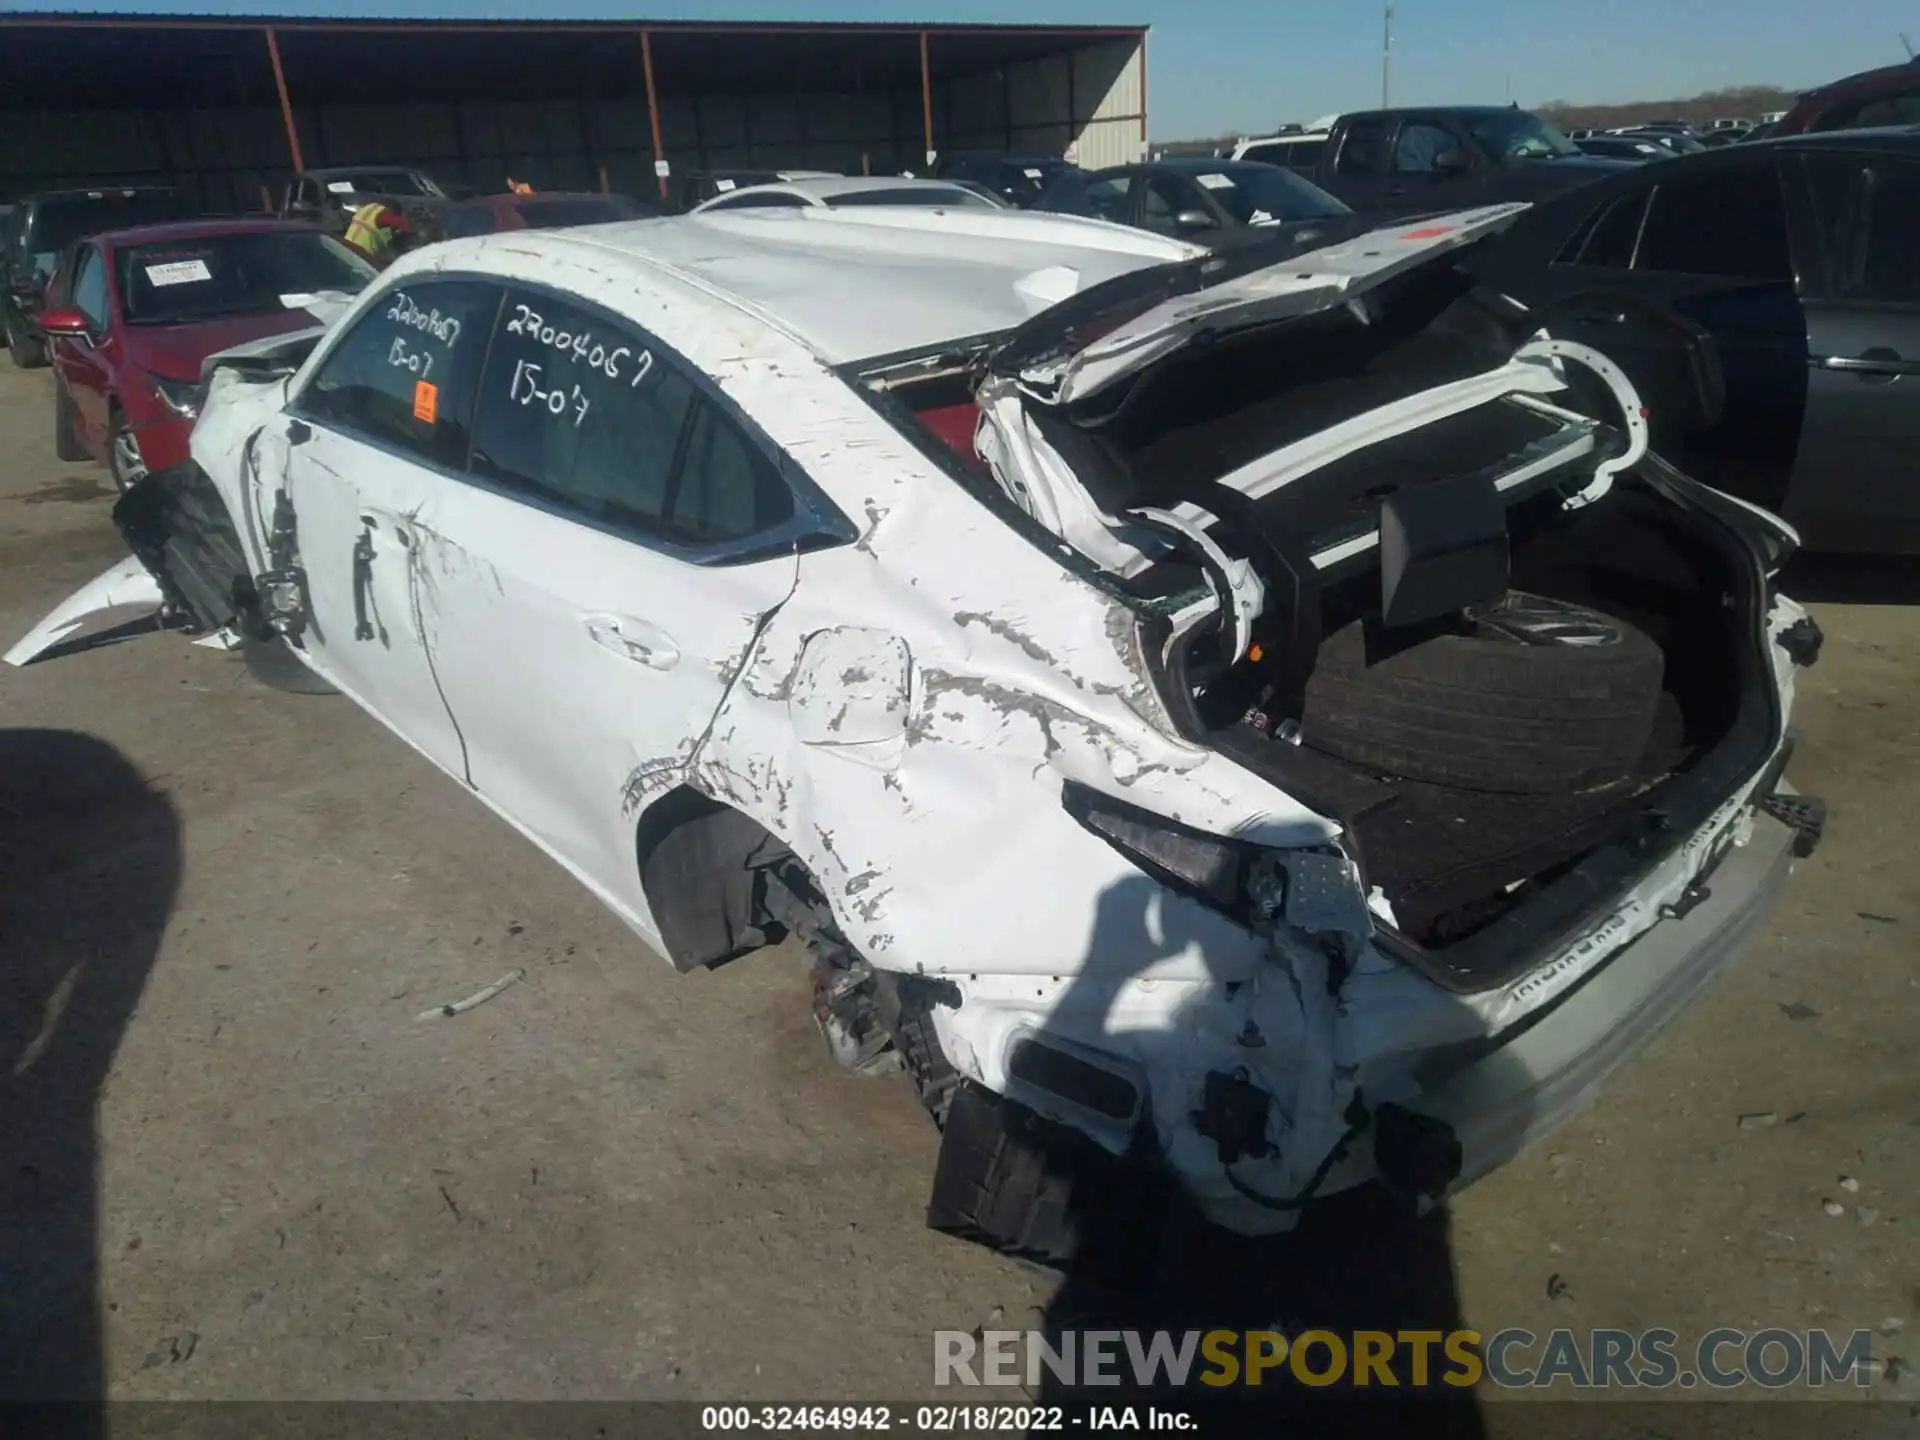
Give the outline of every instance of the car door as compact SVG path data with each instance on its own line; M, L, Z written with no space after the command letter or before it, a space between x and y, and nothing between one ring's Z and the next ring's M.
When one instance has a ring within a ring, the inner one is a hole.
M1770 152L1751 156L1723 155L1661 175L1658 168L1615 195L1554 262L1544 302L1573 302L1561 311L1556 332L1613 354L1644 391L1658 393L1667 387L1659 369L1672 355L1650 332L1634 332L1628 312L1603 302L1612 293L1648 303L1711 337L1725 391L1717 416L1674 436L1657 423L1656 438L1698 477L1775 511L1781 507L1805 409L1807 336L1798 294L1781 180ZM1635 349L1642 337L1656 343L1652 350Z
M1784 511L1812 547L1920 552L1920 245L1920 163L1879 154L1815 153L1804 156L1819 251L1807 286L1808 382L1805 420Z
M415 517L466 461L475 391L501 297L498 286L481 280L410 277L363 308L300 378L283 426L262 438L253 473L280 482L252 505L257 540L271 567L303 571L309 620L298 641L328 678L441 766L465 778L464 747L430 668L414 584L420 542Z
M652 335L583 299L529 288L512 291L495 329L477 411L468 484L442 489L418 521L426 531L417 586L435 674L464 736L475 789L655 940L636 869L635 827L642 810L678 783L765 623L793 591L800 549L818 537L824 505L716 389Z
M61 384L69 400L76 429L85 446L96 455L104 454L108 427L110 373L117 343L112 337L109 290L105 256L97 245L83 243L72 253L65 294L66 303L87 317L88 336L63 339L56 347L54 362Z

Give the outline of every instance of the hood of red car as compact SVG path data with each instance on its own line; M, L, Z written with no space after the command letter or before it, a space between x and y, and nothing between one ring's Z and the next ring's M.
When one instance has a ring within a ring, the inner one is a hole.
M177 325L127 326L123 332L130 356L149 373L185 380L198 380L205 357L236 345L312 327L317 323L314 315L303 309L288 310Z

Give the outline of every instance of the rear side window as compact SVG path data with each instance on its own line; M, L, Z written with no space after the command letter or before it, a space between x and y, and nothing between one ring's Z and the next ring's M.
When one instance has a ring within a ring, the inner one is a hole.
M1378 118L1352 121L1337 157L1336 168L1340 173L1374 173L1380 170L1385 148L1386 122Z
M1723 276L1757 280L1790 281L1793 274L1781 188L1770 160L1656 185L1642 231L1635 269L1681 274Z
M296 412L321 424L398 448L444 468L461 468L466 460L474 398L501 294L494 285L476 281L409 282L384 294L362 315L322 363L294 406Z
M726 414L642 333L574 304L530 292L511 294L500 316L479 404L471 469L489 482L607 529L666 537L693 547L740 539L783 524L795 515L793 498L773 465Z
M1557 257L1555 263L1626 269L1632 264L1635 246L1639 238L1650 191L1642 188L1617 197L1598 208L1574 233Z
M690 545L709 545L747 538L785 523L794 516L793 497L773 464L713 401L703 398L695 409L672 500L667 531L672 538Z

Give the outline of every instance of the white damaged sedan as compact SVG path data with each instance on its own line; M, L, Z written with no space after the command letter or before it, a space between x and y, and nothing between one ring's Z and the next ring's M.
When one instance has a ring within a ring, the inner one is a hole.
M1098 222L983 210L749 211L441 244L401 260L331 328L214 358L188 465L148 477L115 510L136 556L61 607L7 658L25 664L101 606L146 598L191 628L239 635L344 692L551 855L679 970L716 966L791 936L806 943L822 1033L851 1071L904 1070L945 1131L929 1223L1069 1267L1089 1208L1164 1191L1247 1234L1285 1230L1311 1198L1374 1179L1416 1198L1445 1195L1570 1114L1734 955L1819 832L1821 808L1784 785L1793 672L1816 658L1820 633L1771 580L1796 538L1781 522L1672 470L1648 445L1663 406L1710 403L1713 357L1646 320L1633 371L1471 283L1459 260L1518 209L1502 206L1307 248L1299 235L1221 256Z

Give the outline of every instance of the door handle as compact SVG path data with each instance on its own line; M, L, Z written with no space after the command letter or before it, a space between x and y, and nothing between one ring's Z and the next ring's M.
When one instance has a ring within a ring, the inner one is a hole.
M624 659L661 671L673 669L680 657L680 652L670 636L643 621L618 615L598 614L584 617L586 630L594 642Z
M1854 374L1864 381L1884 383L1905 374L1920 374L1920 361L1907 360L1899 352L1888 347L1871 347L1855 357L1839 356L1822 356L1817 362L1820 368L1831 371Z

